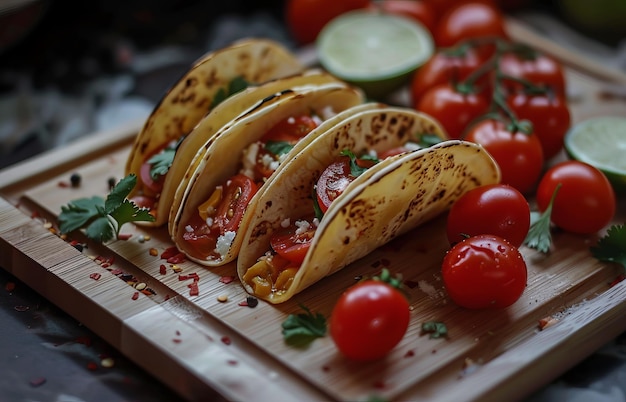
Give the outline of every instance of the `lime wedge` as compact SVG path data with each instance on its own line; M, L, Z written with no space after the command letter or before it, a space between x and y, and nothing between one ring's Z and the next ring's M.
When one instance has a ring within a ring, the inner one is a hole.
M567 153L571 158L590 164L603 171L612 184L617 193L626 193L626 117L606 117L589 118L572 126L565 136L564 146Z
M316 48L320 63L327 71L341 79L362 88L370 98L375 98L384 96L405 83L411 74L431 57L434 51L434 41L429 31L417 21L402 16L359 10L343 14L330 21L321 31L316 42Z

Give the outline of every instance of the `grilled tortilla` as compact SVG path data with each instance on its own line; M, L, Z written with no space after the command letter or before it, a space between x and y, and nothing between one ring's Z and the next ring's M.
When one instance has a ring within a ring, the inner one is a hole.
M273 41L265 39L249 39L239 41L228 47L209 53L195 63L189 71L167 92L153 111L136 137L125 167L125 174L136 174L139 179L129 198L144 197L138 204L149 207L144 201L159 201L163 179L154 179L159 183L155 186L150 179L147 185L142 177L142 170L149 159L167 147L173 151L180 141L187 136L210 111L234 93L241 91L244 87L303 73L304 68L294 55L281 45ZM251 106L248 102L238 102L232 109L222 108L222 113L213 115L211 126L214 130ZM150 225L157 226L167 222L169 207L166 201L162 207L153 206L156 220ZM170 158L165 158L163 169L168 172ZM167 190L172 192L170 183Z
M218 266L234 260L238 254L240 246L240 229L245 227L248 215L244 212L238 229L221 232L215 247L210 251L200 251L188 239L192 228L190 224L199 214L199 207L204 206L218 188L224 188L223 184L238 173L244 170L243 159L249 159L249 149L276 125L290 118L312 113L321 119L321 123L297 143L292 150L280 157L280 164L289 159L292 153L297 152L316 136L340 120L337 114L363 104L364 98L362 91L342 83L335 82L316 86L301 87L299 90L290 92L277 101L259 110L252 111L239 117L227 128L211 138L202 149L202 160L190 165L183 180L176 191L168 225L169 232L176 246L192 260L207 266ZM262 188L271 185L274 174L257 184ZM255 195L246 206L245 211L257 202ZM212 219L206 225L214 227Z
M362 257L399 235L433 218L446 210L463 194L473 188L501 180L499 168L489 154L480 146L473 143L456 140L446 140L435 145L384 159L351 182L343 193L332 202L317 226L308 250L301 265L293 267L288 265L280 272L273 268L270 241L272 234L303 216L311 215L313 208L313 189L320 175L342 150L348 149L357 154L373 150L380 152L392 148L409 140L417 141L422 134L435 134L444 139L445 135L437 122L419 112L398 108L365 111L355 114L318 137L285 164L270 186L261 192L243 237L241 249L237 262L237 271L242 284L249 293L273 303L284 302L311 285Z

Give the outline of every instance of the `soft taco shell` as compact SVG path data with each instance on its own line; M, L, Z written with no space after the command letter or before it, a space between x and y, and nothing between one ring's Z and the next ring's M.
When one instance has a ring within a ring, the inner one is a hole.
M401 234L444 212L463 194L474 187L500 181L499 168L489 154L479 145L457 140L447 140L436 145L386 159L370 169L351 183L343 194L333 202L321 221L306 257L295 275L289 289L272 293L268 296L256 295L273 303L281 303L320 280L362 257ZM237 263L238 276L247 291L254 295L254 288L244 280L244 275L270 248L269 242L272 231L278 229L285 218L295 219L311 213L313 204L311 190L322 172L346 147L357 154L366 149L385 150L415 134L440 132L439 124L427 116L410 110L392 109L359 113L318 137L305 149L284 165L271 186L264 190L260 195L242 242L242 247Z
M338 122L339 118L336 114L362 104L364 97L362 91L341 83L331 83L317 86L310 86L294 92L289 96L261 109L239 117L229 128L212 137L205 145L201 161L195 166L191 165L176 192L172 206L168 226L171 238L179 249L190 259L206 266L220 266L237 258L241 242L241 230L245 227L247 220L245 212L240 228L230 246L230 250L219 259L206 259L195 252L183 239L186 223L197 211L197 207L209 197L216 187L239 171L243 151L249 145L258 140L277 123L289 117L313 112L321 116L326 116L326 120L300 141L287 156L286 160L319 134ZM262 188L270 186L276 172L263 184ZM256 195L247 208L250 209L256 202ZM377 106L373 104L366 107Z
M227 98L206 114L186 136L179 146L164 181L162 190L155 206L155 220L151 222L141 223L146 226L161 226L167 222L177 188L183 180L187 169L194 170L202 159L205 149L205 145L213 135L228 128L238 117L259 110L288 96L299 88L321 85L328 83L341 83L338 79L321 70L309 69L302 73L269 81L259 85L249 87L242 91Z
M139 174L141 166L147 158L167 144L189 133L210 110L216 94L226 88L232 80L240 77L250 83L261 83L278 78L293 75L304 71L304 67L294 55L277 42L266 39L245 39L225 48L209 53L195 63L164 96L148 118L135 140L126 165L126 174ZM141 190L139 183L130 196Z

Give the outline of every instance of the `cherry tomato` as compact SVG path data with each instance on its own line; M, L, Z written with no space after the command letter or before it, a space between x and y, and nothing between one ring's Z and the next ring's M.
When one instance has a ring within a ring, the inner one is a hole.
M501 73L526 80L536 85L540 85L547 86L553 89L555 93L565 96L565 80L562 65L554 59L544 54L530 50L529 52L519 53L510 52L503 54L500 60L499 65ZM505 87L512 92L522 90L523 86L517 82L509 80L504 80Z
M402 15L411 18L420 23L430 32L432 33L434 29L436 21L436 15L431 5L424 1L418 0L384 0L380 2L373 2L371 8L379 11L383 13Z
M329 329L331 337L341 353L350 359L358 361L370 361L382 358L390 352L403 338L407 330L410 318L409 303L405 296L396 288L380 280L368 279L349 288L342 294L333 308L329 322Z
M337 197L343 193L346 188L355 178L355 177L351 175L350 165L350 161L348 157L341 157L331 164L323 171L318 180L316 186L316 190L319 207L321 208L322 212L326 212L330 205Z
M496 0L424 0L422 1L430 5L435 12L437 19L441 18L447 12L451 9L461 4L469 2L479 2L486 3L493 6L496 6Z
M152 213L156 212L153 210L155 205L156 200L152 197L145 196L141 195L136 195L131 198L131 201L136 205L141 208L145 208L149 210Z
M610 223L616 213L616 198L613 188L604 174L596 168L585 163L573 160L559 163L548 169L541 179L538 186L536 196L537 205L540 211L545 211L558 184L561 185L554 201L551 214L551 220L557 226L569 232L581 234L594 234Z
M473 92L465 93L460 92L455 86L448 83L444 83L435 86L426 91L416 106L416 110L420 111L429 115L439 121L451 139L459 139L470 122L487 111L489 107L489 102L482 96Z
M397 155L408 152L410 152L409 148L405 146L398 146L379 153L378 155L378 159L383 160L389 157Z
M455 245L446 253L442 265L442 278L448 294L453 301L459 306L470 309L498 309L510 306L520 298L526 286L527 278L527 266L519 250L506 240L498 236L485 234L470 237Z
M450 9L443 15L437 24L434 33L435 44L439 47L449 47L454 45L465 39L483 37L507 37L505 29L503 16L499 9L486 3L480 2L470 2L461 4Z
M155 195L161 193L165 179L165 175L159 175L157 179L153 179L151 173L152 165L146 161L142 165L140 169L140 179L144 186L144 189L147 194Z
M508 97L507 103L518 119L526 119L533 123L533 130L535 134L540 140L545 160L552 158L560 152L563 147L565 135L570 127L571 119L570 112L565 100L562 96L555 94L528 95L524 93L516 93Z
M283 141L293 143L297 142L318 126L317 122L312 116L306 115L299 115L301 116L289 117L280 121L267 131L261 139L261 142L276 141Z
M365 8L369 6L371 0L344 0L340 1L332 0L288 0L286 4L285 16L287 25L289 29L299 44L307 44L313 42L323 27L332 19L350 10Z
M301 265L309 249L316 230L316 226L311 218L295 220L288 227L278 231L270 239L270 244L272 248L278 255L296 265Z
M220 229L221 234L230 231L236 231L238 228L244 213L250 201L258 190L257 184L250 178L242 174L237 174L227 182L222 199L216 209L216 214L214 219L215 223Z
M215 255L215 250L217 239L219 234L216 230L212 230L202 218L198 214L194 214L186 226L187 227L191 228L191 230L186 230L183 234L183 240L199 254L205 256Z
M447 235L450 244L455 244L470 236L485 234L496 235L505 239L516 247L520 247L527 235L530 225L530 207L525 197L514 187L504 184L494 184L477 187L467 192L453 204L448 214L446 227Z
M534 133L526 134L520 131L512 132L502 121L491 119L486 119L470 127L463 139L482 145L492 156L500 168L502 175L502 183L511 185L525 195L533 190L541 174L544 160L540 141Z
M452 53L444 51L438 51L421 67L417 70L412 79L410 89L413 106L417 105L423 94L430 88L436 85L446 83L456 83L465 79L483 63L484 59L478 54L474 48L469 48L460 53Z

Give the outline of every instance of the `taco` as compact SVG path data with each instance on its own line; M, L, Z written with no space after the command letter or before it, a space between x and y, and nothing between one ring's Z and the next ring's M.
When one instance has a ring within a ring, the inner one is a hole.
M264 39L248 39L239 41L225 48L209 53L195 63L168 91L157 105L136 137L126 163L125 174L136 174L138 178L137 184L130 195L139 205L150 208L158 199L161 192L165 174L168 170L177 146L212 109L233 94L239 92L248 86L303 73L304 67L293 54L281 45L273 41ZM223 124L251 105L240 104L229 113L213 115L220 116L213 126L217 127ZM155 207L156 220L152 225L158 226L167 221L167 214L159 213ZM168 211L165 205L161 210ZM147 162L154 157L152 163Z
M362 104L365 99L362 91L342 83L329 83L323 85L304 87L259 110L252 111L239 117L226 129L214 136L204 145L201 162L191 164L176 192L168 224L170 235L177 247L190 259L206 266L217 266L232 261L238 254L240 243L240 229L245 227L247 216L246 212L255 202L258 189L270 185L276 171L292 154L303 147L317 135L340 120L338 114Z
M412 110L392 108L364 111L353 115L316 138L284 164L271 186L261 192L243 237L237 264L238 276L247 292L272 303L281 303L327 276L332 274L398 236L444 212L463 194L471 188L500 181L499 168L489 154L479 145L459 140L448 140L438 123L428 116Z
M333 82L340 83L336 78L320 70L311 69L298 74L269 81L259 85L251 86L225 99L203 117L191 132L181 137L178 141L172 142L146 160L140 171L141 182L144 186L142 190L135 192L131 197L137 204L149 208L156 220L145 223L146 226L160 226L167 222L177 188L183 180L185 174L189 168L193 170L202 159L206 143L219 132L225 130L236 121L237 117L258 111L285 98L293 96L298 92L309 87ZM155 173L155 179L151 173Z

